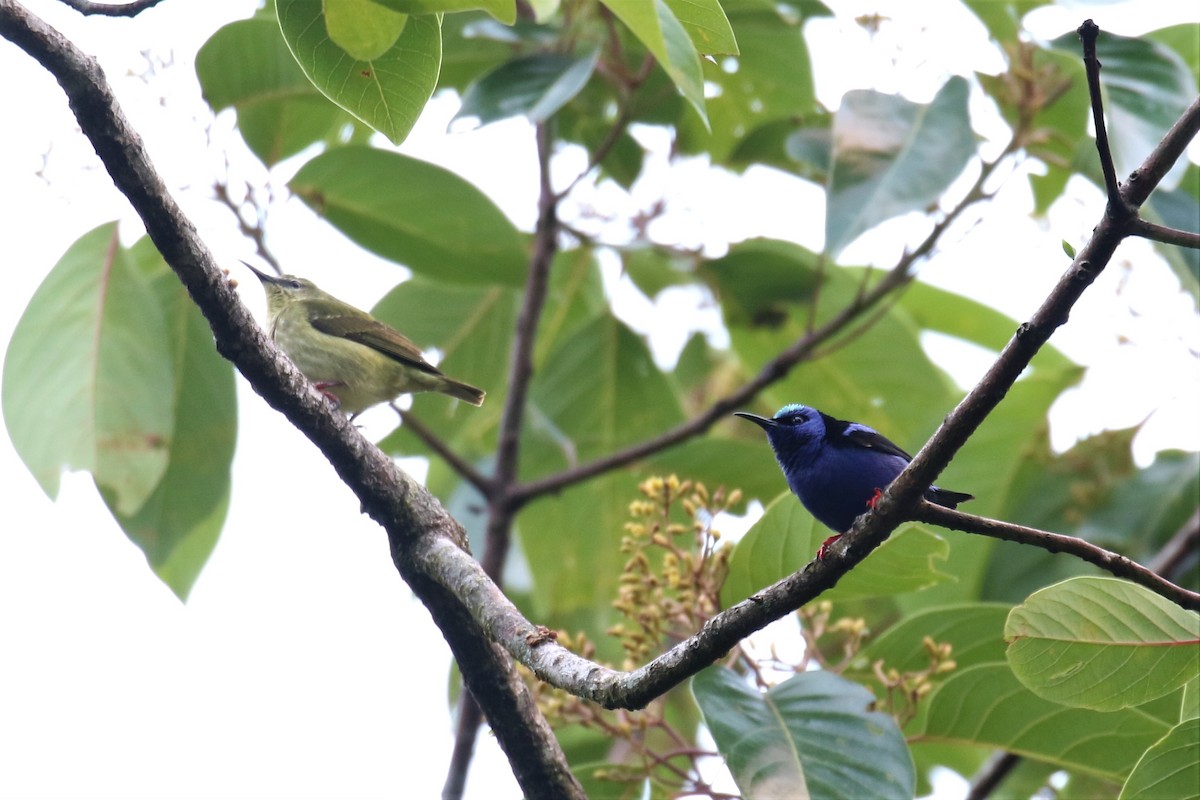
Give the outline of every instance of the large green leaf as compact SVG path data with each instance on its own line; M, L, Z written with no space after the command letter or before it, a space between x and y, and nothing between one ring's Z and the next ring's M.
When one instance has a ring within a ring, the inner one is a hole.
M629 556L621 552L620 544L628 517L628 503L639 496L636 477L616 472L536 501L522 511L517 522L517 532L532 575L534 606L528 610L546 625L561 624L545 620L550 614L573 615L574 629L584 629L593 642L602 642L615 614L611 604L617 596L620 575ZM540 457L542 450L525 446L525 457Z
M698 53L685 28L665 0L603 0L603 4L623 23L627 26L655 58L683 96L707 124L701 67Z
M328 33L321 0L277 0L276 7L283 36L297 62L314 85L331 100L397 144L407 136L436 86L441 56L440 20L434 14L410 17L392 46L373 60L356 60L331 39Z
M175 434L170 443L168 468L156 489L135 514L124 514L115 507L113 494L98 484L104 499L125 533L142 549L152 569L182 600L186 597L215 546L225 520L231 490L231 469L237 426L235 383L232 365L216 353L209 326L174 273L168 268L149 240L144 238L130 250L140 271L155 291L157 305L166 312L176 383Z
M1119 782L1128 775L1143 752L1167 733L1170 725L1138 708L1107 712L1065 707L1042 699L1023 687L1005 663L984 664L954 672L930 697L927 713L917 729L909 732L920 741L952 742L997 748L1071 769L1081 769Z
M814 112L815 98L811 60L802 29L805 20L766 0L732 0L723 4L741 44L740 54L702 62L705 83L716 88L706 100L711 127L691 117L681 118L679 126L679 148L688 153L706 152L717 163L727 163L739 144L754 131L774 120L787 120L789 129L795 128L795 120Z
M306 163L288 185L294 192L332 224L362 247L436 279L520 286L525 272L526 251L522 235L493 203L474 186L448 170L407 156L366 147L350 146L327 152Z
M12 444L48 496L55 497L63 468L91 471L96 483L111 493L112 505L122 514L133 515L146 504L166 473L174 436L177 382L172 338L158 298L117 241L117 226L111 222L92 231L74 242L39 287L15 328L5 359L2 394L4 416Z
M763 516L736 545L729 564L729 572L721 591L722 606L728 607L800 569L814 558L818 547L832 533L814 519L791 493L787 492L771 502ZM944 560L948 548L942 539L921 526L907 525L900 529L824 596L834 600L884 596L922 589L952 578L935 567L935 560Z
M1139 705L1178 689L1197 675L1200 640L1200 615L1182 609L1141 586L1111 578L1075 578L1035 593L1010 613L1004 636L1011 642L1007 655L1009 664L1022 683L1038 695L1056 703L1108 711Z
M1123 788L1120 796L1120 800L1134 800L1138 798L1175 798L1179 800L1193 800L1200 797L1200 759L1196 758L1200 750L1200 719L1193 718L1185 721L1176 726L1160 741L1147 750L1130 775Z
M826 252L835 257L859 235L894 216L924 209L936 201L961 173L976 149L967 108L968 85L960 76L950 79L929 105L916 104L901 97L870 91L847 92L833 122L833 142L826 215Z
M485 11L496 19L510 26L516 21L516 4L514 0L372 0L380 5L409 14L429 14L452 13L478 9Z
M527 42L532 46L536 45L538 35L545 32L541 27L524 23L509 27L477 12L465 12L444 17L442 26L443 38L443 52L438 84L439 89L454 89L461 95L470 83L509 60L512 56L514 46Z
M353 58L360 61L371 61L384 55L396 42L407 23L407 14L387 8L374 0L330 0L323 4L323 8L326 30L331 40Z
M666 4L674 14L688 34L697 52L703 55L736 54L740 50L722 4L715 0L666 0Z
M964 5L972 11L985 26L993 39L998 42L1016 42L1023 28L1022 21L1024 15L1034 8L1048 4L1052 0L1018 0L1005 2L1001 0L964 0Z
M1106 33L1097 40L1097 54L1103 66L1101 80L1110 146L1119 178L1128 175L1141 164L1169 129L1183 114L1198 92L1196 79L1181 56L1169 47L1147 38L1128 38ZM1076 34L1070 33L1056 39L1050 45L1064 53L1078 54L1080 45ZM1172 189L1177 185L1186 166L1186 159L1180 159L1161 184L1161 189Z
M599 50L593 50L581 57L544 53L520 57L506 63L484 76L467 90L456 118L477 118L481 125L522 114L534 122L543 122L554 114L580 91L592 75L599 57Z
M530 393L531 413L536 414L558 440L566 460L585 460L603 455L622 445L638 441L681 422L682 413L671 383L656 366L643 340L609 314L583 326L560 343L536 374Z
M337 128L350 122L352 118L323 96L304 75L281 37L277 23L272 19L257 17L231 23L216 31L196 54L196 71L205 99L214 111L234 106L238 115L238 129L249 148L267 165L272 165L331 135Z
M912 798L916 783L912 760L904 740L891 717L870 710L876 698L860 686L826 671L800 673L763 693L746 684L745 680L725 667L711 667L692 678L692 690L717 747L745 798L799 797L812 798Z
M999 353L1015 335L1020 323L1006 315L978 301L918 281L910 285L899 298L898 305L905 310L920 328L952 336ZM1079 367L1049 342L1039 350L1031 365L1035 369L1058 371L1076 371Z
M939 644L948 644L952 647L951 656L959 670L979 664L999 662L1004 658L1003 627L1011 607L1002 604L980 603L967 603L926 609L908 615L868 643L859 653L853 664L854 676L866 681L873 680L872 664L882 660L887 667L903 672L914 672L928 668L930 659L924 642L927 637Z

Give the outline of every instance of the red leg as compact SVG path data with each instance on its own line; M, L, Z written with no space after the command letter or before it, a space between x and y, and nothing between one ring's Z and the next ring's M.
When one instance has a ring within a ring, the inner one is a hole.
M341 402L339 398L327 389L343 385L341 381L318 381L313 384L316 389L331 402L336 408L340 408Z
M879 488L876 488L872 497L868 500L867 505L868 508L873 510L876 506L881 498L882 498L883 490Z
M828 548L841 537L842 534L837 534L826 539L820 546L817 552L816 557L817 560L823 560L828 552Z

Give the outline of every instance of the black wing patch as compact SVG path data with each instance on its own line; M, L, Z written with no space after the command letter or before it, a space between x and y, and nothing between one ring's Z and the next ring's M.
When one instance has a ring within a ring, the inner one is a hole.
M855 447L873 450L883 453L899 456L910 462L913 457L890 440L867 426L838 419L820 413L825 425L827 442L834 447Z

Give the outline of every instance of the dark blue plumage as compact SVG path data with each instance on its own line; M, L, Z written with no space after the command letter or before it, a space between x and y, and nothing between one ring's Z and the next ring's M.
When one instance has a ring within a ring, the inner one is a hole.
M806 406L791 404L784 407L770 419L742 412L736 414L757 424L764 429L791 489L814 517L840 535L849 529L856 518L871 508L879 493L891 483L911 460L910 455L870 427L837 419ZM952 508L974 496L931 486L923 496L932 503ZM822 545L820 556L835 536Z

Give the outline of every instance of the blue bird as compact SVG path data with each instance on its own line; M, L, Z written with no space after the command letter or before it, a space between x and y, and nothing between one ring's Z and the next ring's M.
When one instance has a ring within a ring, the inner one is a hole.
M815 518L837 533L821 545L816 558L823 558L829 545L850 528L856 518L874 506L883 491L913 458L904 450L868 426L836 419L812 408L796 404L783 406L771 419L744 412L734 412L763 428L792 491ZM972 495L931 486L923 496L932 503L953 509L960 503L973 499Z

